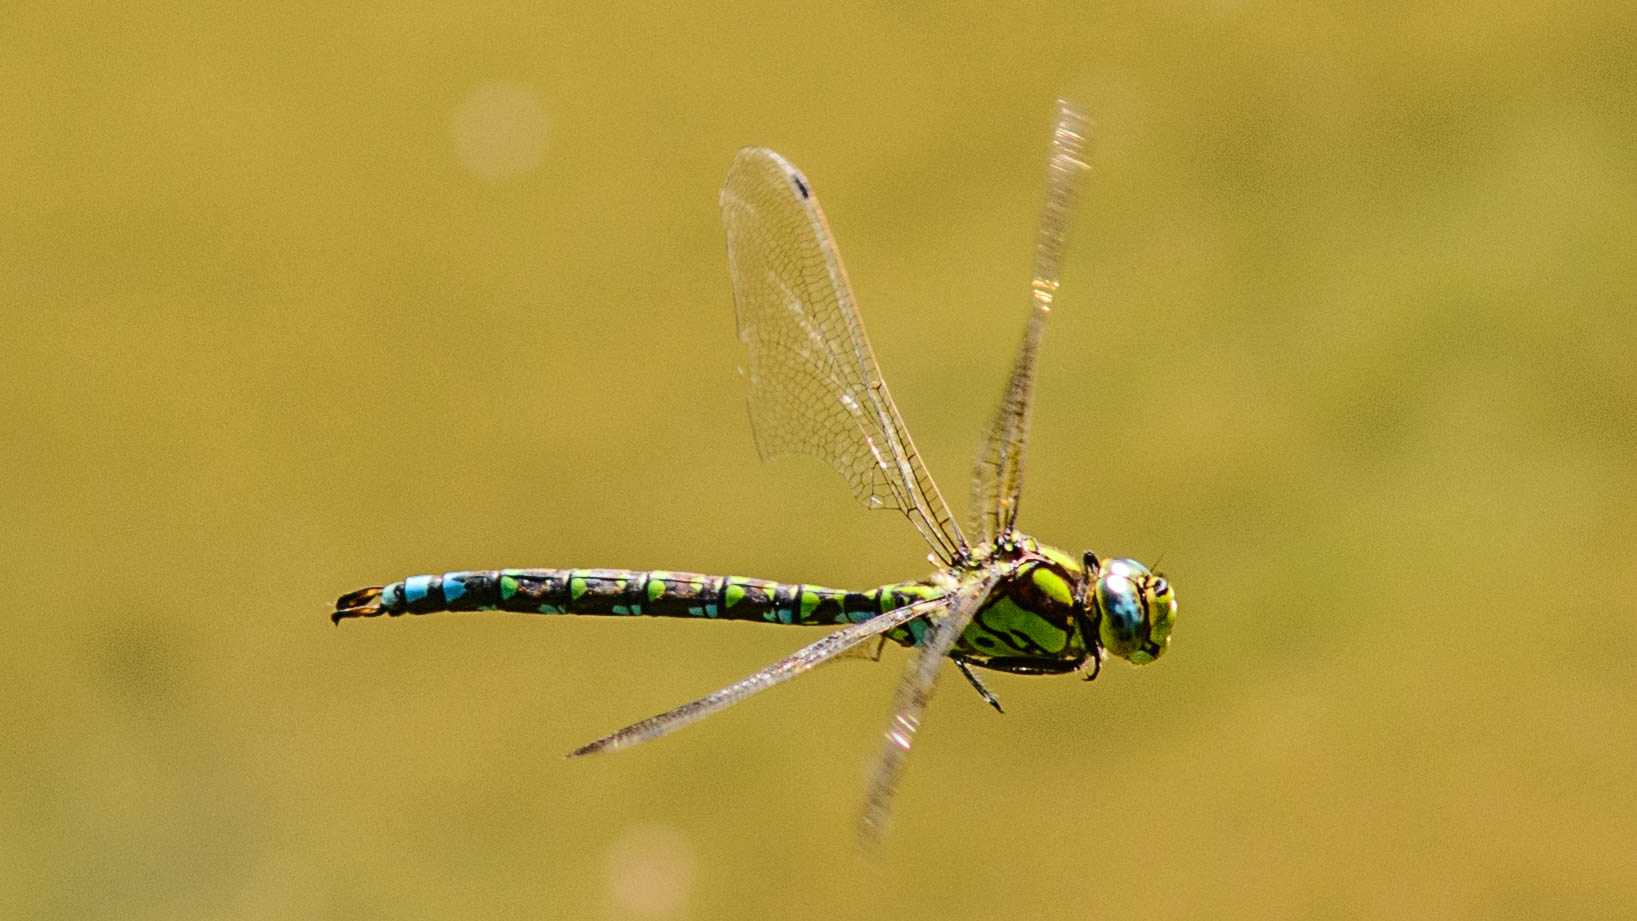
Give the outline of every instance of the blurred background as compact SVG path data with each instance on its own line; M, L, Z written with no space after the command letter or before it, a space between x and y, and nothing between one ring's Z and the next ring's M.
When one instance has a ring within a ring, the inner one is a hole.
M18 918L1511 918L1624 916L1637 897L1637 361L1637 15L1615 3L1204 3L911 6L566 5L31 5L11 11L0 47L0 559L17 590L0 654L0 915ZM831 666L656 744L568 762L570 747L733 681L820 635L759 625L493 615L329 624L340 592L421 572L504 566L665 567L858 587L925 574L925 547L901 517L862 511L833 472L811 458L758 463L745 414L716 194L736 147L767 144L801 165L825 203L887 378L933 472L956 503L1022 323L1047 121L1058 93L1079 97L1097 121L1089 179L1042 365L1023 526L1048 543L1159 562L1178 587L1181 616L1169 655L1143 670L1111 666L1099 681L995 676L1001 718L948 673L916 749L879 867L857 856L852 824L904 654Z

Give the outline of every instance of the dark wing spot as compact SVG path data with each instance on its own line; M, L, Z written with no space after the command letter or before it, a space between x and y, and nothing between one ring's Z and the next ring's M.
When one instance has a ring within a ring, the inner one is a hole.
M810 192L802 177L798 174L792 173L790 178L804 200L810 198Z

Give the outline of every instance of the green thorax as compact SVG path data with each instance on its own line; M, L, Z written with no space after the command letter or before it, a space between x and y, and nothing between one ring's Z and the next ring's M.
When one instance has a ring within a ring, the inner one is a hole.
M1089 655L1083 627L1086 623L1084 602L1088 575L1083 560L1019 534L995 548L974 572L974 578L999 567L1010 571L995 587L952 651L972 664L996 670L1033 673L1070 671L1085 663Z

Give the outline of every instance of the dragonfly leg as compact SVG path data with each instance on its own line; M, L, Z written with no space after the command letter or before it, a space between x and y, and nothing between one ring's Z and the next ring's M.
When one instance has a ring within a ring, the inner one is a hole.
M1093 681L1098 677L1104 652L1102 646L1094 639L1099 635L1094 625L1081 614L1076 617L1082 636L1086 638L1088 649L1089 671L1084 680ZM1087 550L1085 557L1087 565L1095 567L1100 565L1092 553ZM1085 599L1081 597L1080 602L1083 611L1085 604ZM1080 668L1086 667L1083 663ZM1095 568L1090 571L1096 572Z
M985 701L991 705L997 712L1004 713L998 700L971 670L965 660L958 656L951 656L959 670Z
M887 639L884 635L877 638L872 650L867 642L855 648L859 651L859 657L874 662L879 662Z
M1099 648L1094 650L1090 658L1091 662L1089 671L1084 680L1088 681L1092 681L1096 679L1100 673L1100 669L1102 658L1102 650Z

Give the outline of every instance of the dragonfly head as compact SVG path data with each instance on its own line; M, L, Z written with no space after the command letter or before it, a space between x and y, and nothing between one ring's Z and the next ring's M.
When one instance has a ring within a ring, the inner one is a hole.
M1166 579L1135 560L1120 557L1100 562L1089 552L1086 556L1087 570L1096 574L1087 602L1094 609L1098 628L1098 639L1104 649L1135 664L1144 664L1157 658L1166 650L1178 608L1174 592Z

